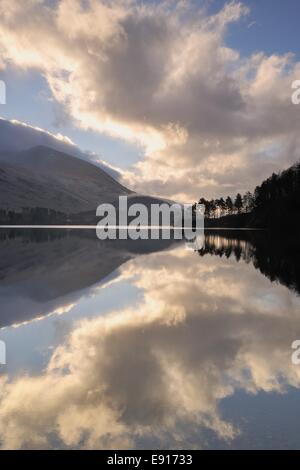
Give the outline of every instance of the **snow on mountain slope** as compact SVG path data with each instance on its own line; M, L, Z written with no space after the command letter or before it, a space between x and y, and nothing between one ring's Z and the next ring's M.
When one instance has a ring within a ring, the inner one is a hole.
M104 171L98 167L88 162L48 147L38 146L26 151L11 155L9 163L0 160L0 208L19 209L23 207L45 207L67 213L76 213L86 211L96 211L96 207L101 203L113 201L120 195L131 194L131 192L120 184Z

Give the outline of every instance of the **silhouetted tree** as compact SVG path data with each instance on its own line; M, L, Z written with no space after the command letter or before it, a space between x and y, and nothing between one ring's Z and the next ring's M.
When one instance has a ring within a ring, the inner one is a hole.
M226 206L227 212L228 214L232 214L233 210L233 202L230 196L229 195L226 199Z
M247 191L243 197L243 206L244 212L250 212L253 210L254 206L254 197L251 192Z
M243 206L243 204L242 197L240 193L238 193L235 200L234 205L235 208L238 214L240 214L242 210Z

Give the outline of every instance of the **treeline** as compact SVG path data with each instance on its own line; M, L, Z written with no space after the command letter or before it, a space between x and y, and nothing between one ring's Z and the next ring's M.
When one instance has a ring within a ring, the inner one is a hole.
M291 210L299 210L300 206L300 162L279 174L274 174L260 185L256 187L254 195L255 199L255 209L259 210L267 206L270 207L279 207L285 206Z
M293 219L294 224L298 224L300 205L300 162L278 174L274 173L260 185L256 187L254 193L248 192L242 196L239 192L233 199L229 196L225 199L223 198L207 200L204 197L200 198L199 203L205 205L205 217L213 219L228 216L243 214L250 214L243 220L250 220L250 225L257 226L269 226L276 223L281 223L289 221Z
M0 209L0 225L20 225L43 224L58 224L67 223L70 221L68 215L62 212L47 208L40 207L30 208L25 207L20 210L16 210Z
M205 216L208 218L218 218L226 216L235 214L248 213L252 211L254 207L254 196L251 192L247 192L242 196L239 192L233 200L229 195L225 200L223 197L216 199L206 200L204 197L200 198L199 203L205 206Z

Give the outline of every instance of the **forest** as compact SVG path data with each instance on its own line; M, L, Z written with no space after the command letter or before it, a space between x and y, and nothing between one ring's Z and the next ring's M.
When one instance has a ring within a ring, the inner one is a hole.
M256 187L253 193L249 191L242 195L239 193L234 197L229 196L225 198L221 198L208 200L203 197L199 199L198 203L205 205L205 216L207 220L212 221L217 218L219 223L234 222L235 219L240 223L235 226L259 227L263 228L277 225L282 226L286 224L288 226L298 227L299 223L300 205L300 161L286 170L277 174L274 173L260 185Z

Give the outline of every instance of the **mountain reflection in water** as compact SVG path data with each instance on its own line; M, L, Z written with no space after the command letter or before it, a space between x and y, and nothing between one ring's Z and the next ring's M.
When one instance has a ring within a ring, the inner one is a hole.
M159 240L155 242L100 242L91 232L1 232L0 251L1 339L5 340L8 348L8 364L0 371L0 442L3 448L97 448L108 449L143 448L300 448L298 424L300 368L291 363L291 343L300 337L299 254L296 241L274 239L263 232L208 232L201 250L187 250L185 243Z

